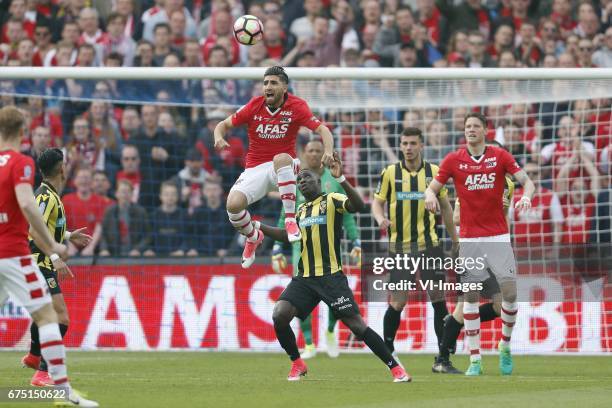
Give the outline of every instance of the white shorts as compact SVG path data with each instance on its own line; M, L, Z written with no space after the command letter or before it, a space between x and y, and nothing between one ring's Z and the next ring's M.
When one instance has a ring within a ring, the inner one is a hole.
M242 193L246 196L249 205L260 200L272 191L277 191L278 181L276 172L274 169L274 163L270 161L251 168L245 169L229 191L238 191ZM299 159L293 159L294 174L299 173L299 167L300 163Z
M9 294L26 308L30 314L36 311L46 304L51 303L51 299L48 286L32 255L22 257L6 258L0 259L0 299L6 299Z
M460 238L459 257L463 259L465 263L465 272L461 279L462 282L470 283L475 282L483 282L489 278L488 268L496 279L499 284L510 281L516 280L516 262L510 240L509 234L505 234L496 236L475 238ZM474 260L468 264L467 260Z

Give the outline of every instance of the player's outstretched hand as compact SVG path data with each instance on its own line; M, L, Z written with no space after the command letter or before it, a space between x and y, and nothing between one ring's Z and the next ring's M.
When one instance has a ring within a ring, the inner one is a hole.
M326 166L331 169L331 167L336 159L336 155L338 157L338 161L340 161L337 152L327 153L329 152L324 152L324 153L321 160L322 164L322 166Z
M82 227L71 232L69 241L79 247L86 247L91 242L93 238L89 235L84 233L83 231L85 231L87 227Z
M343 173L342 170L342 162L338 153L339 152L334 152L332 156L332 161L328 166L333 177L337 178L341 177Z
M215 149L219 151L224 149L230 147L229 143L224 139L222 138L215 138L215 140L214 145Z
M525 211L530 209L531 207L531 201L528 197L524 196L515 204L515 209L520 212L521 211Z

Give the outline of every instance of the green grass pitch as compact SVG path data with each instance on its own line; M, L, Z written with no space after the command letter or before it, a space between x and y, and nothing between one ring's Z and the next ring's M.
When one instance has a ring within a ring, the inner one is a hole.
M333 361L323 353L308 361L309 373L301 382L290 383L285 380L290 366L288 358L280 354L184 352L72 352L68 353L70 376L76 389L86 391L89 397L100 402L101 407L117 408L126 407L209 407L214 408L229 407L248 408L271 407L293 408L386 407L513 407L577 407L584 408L612 406L612 357L569 357L527 356L515 357L515 374L508 378L499 375L496 356L484 356L484 376L477 378L432 374L431 369L432 355L399 355L413 377L413 382L396 384L383 364L371 354L344 354ZM21 368L19 362L23 352L0 352L0 388L27 386L33 370ZM18 408L47 406L43 403L0 403L0 408L12 406ZM464 369L469 361L466 356L454 357L456 367Z

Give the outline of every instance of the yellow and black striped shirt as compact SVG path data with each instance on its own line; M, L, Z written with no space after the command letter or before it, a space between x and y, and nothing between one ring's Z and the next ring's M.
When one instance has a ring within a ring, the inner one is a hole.
M342 271L340 245L342 237L343 218L342 214L348 211L346 207L348 200L348 196L338 193L328 193L320 196L312 201L303 203L297 210L296 218L302 234L301 245L301 254L298 266L298 276L307 277L329 275Z
M386 202L391 225L388 232L389 236L389 242L393 244L390 249L409 251L421 250L437 246L439 242L436 230L436 215L425 209L424 198L425 191L429 184L436 176L439 170L438 166L423 160L420 167L416 172L411 172L405 165L403 161L385 167L382 173L375 193L375 197ZM444 186L437 197L444 198L449 194Z
M37 204L49 231L56 242L62 244L66 228L66 217L63 204L59 196L53 187L43 181L35 193ZM49 269L53 268L52 263L48 257L38 248L30 235L29 239L31 252L36 256L37 260L38 266Z

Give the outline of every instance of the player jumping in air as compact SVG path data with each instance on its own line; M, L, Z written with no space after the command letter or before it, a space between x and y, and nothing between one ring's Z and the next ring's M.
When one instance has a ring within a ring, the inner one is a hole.
M503 195L506 173L511 173L524 187L524 194L515 206L520 211L530 208L531 198L535 189L533 183L516 162L510 153L499 147L485 145L485 137L487 130L487 118L479 113L468 113L464 121L467 146L449 154L441 164L439 173L430 184L425 193L425 204L428 211L436 212L440 209L437 195L449 178L453 178L458 197L461 204L460 222L461 226L459 256L464 259L473 258L472 268L468 268L460 281L470 283L484 282L489 276L488 267L499 283L502 295L502 338L498 346L500 353L500 371L504 376L512 373L513 365L510 349L510 340L517 313L516 264L510 240L508 227L503 209ZM481 375L479 291L470 291L465 294L463 309L465 332L470 352L470 365L466 373L469 376Z
M296 197L296 180L295 173L299 163L296 153L296 139L299 128L304 126L317 133L322 137L324 148L322 163L329 166L333 160L333 137L329 129L314 116L306 102L288 92L288 77L283 68L279 66L272 66L265 71L263 81L263 95L253 98L235 113L218 124L214 131L215 148L219 150L229 146L225 138L227 130L247 123L248 129L249 146L246 158L246 168L230 190L226 205L230 222L247 239L242 258L242 267L247 268L254 262L256 249L262 241L264 236L262 232L254 228L247 207L251 204L258 201L278 186L285 213L285 227L290 243L301 240L300 231L295 219Z
M290 357L292 364L287 380L296 381L307 372L307 366L300 357L295 336L290 326L291 320L296 316L303 320L308 316L320 301L324 302L333 310L334 314L384 362L391 371L395 382L410 382L411 378L393 357L380 336L367 325L362 318L346 277L342 271L340 248L344 213L363 210L365 205L360 195L342 175L341 163L335 153L335 159L330 168L331 173L341 185L347 195L336 193L322 193L321 182L317 174L309 170L303 170L298 174L297 181L300 191L306 200L297 210L297 220L301 230L301 256L298 266L298 275L294 276L277 301L273 313L273 317L275 332L280 344ZM282 229L263 224L255 223L263 232L278 241L288 242L288 233Z
M38 164L43 176L43 181L36 192L36 202L51 235L57 243L62 243L65 239L80 247L84 247L91 242L92 237L82 232L86 228L81 228L72 232L66 231L66 215L59 195L64 187L66 180L66 173L63 152L57 148L52 148L44 151L38 159ZM58 316L59 327L63 339L68 329L69 320L67 307L60 287L57 272L48 256L43 253L30 237L30 248L45 279L50 290L53 306ZM31 337L30 352L22 358L22 364L36 371L30 383L34 386L43 386L54 385L48 373L48 363L41 359L39 332L37 324L33 321L30 328Z
M37 245L48 257L58 274L71 274L70 270L59 256L67 254L67 247L54 241L37 207L32 189L34 178L34 163L31 158L18 153L24 133L25 120L21 112L11 105L0 109L0 192L0 270L0 300L4 299L10 294L24 306L38 327L41 354L48 363L49 373L56 387L60 387L66 391L66 403L82 407L98 407L97 403L79 396L71 387L68 379L65 361L65 350L58 323L58 317L53 307L47 284L32 256L28 244L28 222L30 225L31 233Z

